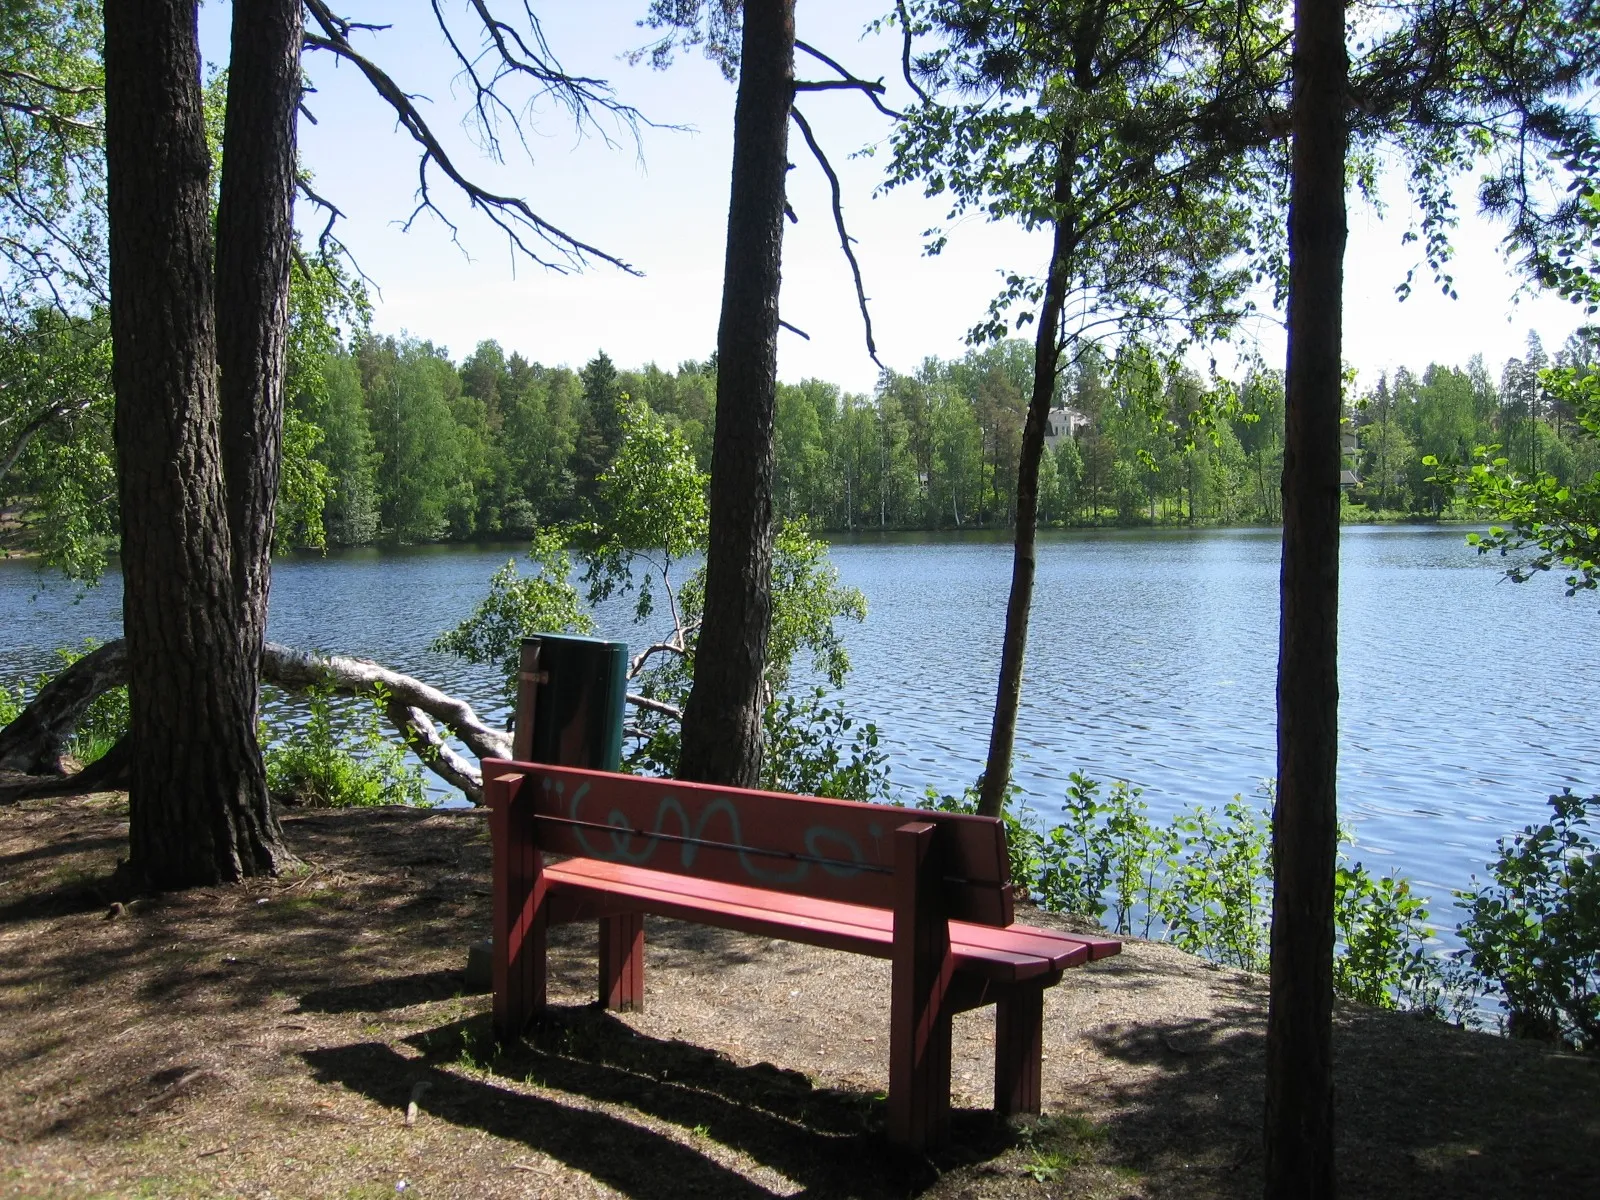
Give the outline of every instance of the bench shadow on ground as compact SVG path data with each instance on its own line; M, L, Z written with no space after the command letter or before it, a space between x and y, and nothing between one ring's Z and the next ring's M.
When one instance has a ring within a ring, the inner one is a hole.
M696 1146L715 1143L785 1176L810 1197L919 1195L949 1169L994 1158L1016 1142L1011 1129L988 1111L954 1111L951 1145L932 1159L892 1152L884 1141L885 1104L882 1097L845 1089L815 1088L803 1074L764 1063L741 1067L720 1053L686 1043L644 1036L595 1005L554 1006L520 1044L496 1051L486 1015L442 1025L405 1039L421 1056L410 1059L391 1046L373 1042L309 1051L302 1056L321 1082L337 1082L382 1104L404 1109L417 1083L430 1085L417 1101L423 1113L519 1143L573 1168L636 1200L660 1200L690 1194L724 1197L769 1196L771 1191Z
M1590 1197L1600 1159L1600 1061L1402 1015L1341 1005L1335 1032L1337 1166L1341 1196L1465 1200L1518 1196L1547 1198ZM1265 1025L1260 1007L1222 1010L1207 1020L1154 1021L1097 1030L1089 1036L1099 1054L1132 1068L1125 1081L1101 1087L1096 1107L1112 1111L1103 1131L1110 1160L1143 1176L1152 1195L1256 1196L1263 1186L1262 1135L1264 1123Z

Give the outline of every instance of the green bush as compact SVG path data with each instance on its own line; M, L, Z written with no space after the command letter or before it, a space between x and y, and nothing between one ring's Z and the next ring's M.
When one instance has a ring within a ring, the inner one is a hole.
M1341 949L1334 961L1334 984L1337 994L1374 1007L1415 1010L1444 1017L1451 1008L1459 1020L1471 1003L1449 1003L1450 995L1462 986L1439 960L1428 955L1425 944L1430 937L1426 901L1412 894L1409 881L1393 873L1375 878L1361 862L1337 867L1335 890L1335 925Z
M320 807L353 807L389 804L425 805L428 796L420 771L405 762L405 750L384 736L378 722L378 707L383 701L382 693L345 732L335 728L330 689L321 688L309 692L309 716L304 725L294 728L282 741L265 749L268 788L273 794L291 802Z
M880 747L877 725L852 719L840 703L829 705L825 689L818 688L804 696L784 692L764 710L764 750L760 786L769 790L871 802L886 798L889 783L888 756Z
M1181 948L1243 970L1262 971L1267 967L1271 912L1272 882L1269 813L1236 797L1218 810L1196 806L1172 822L1179 846L1169 868L1166 882L1154 895L1157 914L1166 927L1165 937Z
M0 683L0 729L9 724L22 712L21 691L15 699L11 693L4 685Z
M1500 999L1507 1012L1506 1030L1512 1035L1560 1042L1586 1049L1600 1048L1600 851L1591 835L1590 806L1600 807L1600 796L1581 798L1566 790L1549 798L1552 819L1497 843L1498 857L1489 867L1493 882L1459 895L1469 916L1457 929L1467 948L1471 969Z
M1046 909L1088 916L1120 934L1158 938L1225 965L1261 972L1268 966L1272 889L1270 810L1236 797L1219 808L1192 807L1164 825L1151 821L1139 788L1118 780L1104 797L1101 782L1072 773L1059 823L1043 832L1013 784L1004 813L1014 881L1028 886ZM1383 1007L1412 1009L1463 1019L1471 1014L1471 982L1460 969L1426 954L1428 911L1400 876L1373 878L1361 863L1340 865L1336 883L1336 988L1342 996ZM961 798L940 794L930 788L921 806L948 811L975 811L977 791L969 788Z
M1121 934L1154 936L1229 965L1257 971L1265 967L1271 898L1269 822L1266 813L1237 797L1220 810L1195 807L1163 826L1150 821L1140 788L1118 780L1103 800L1100 782L1072 773L1060 823L1042 834L1029 830L1038 847L1038 864L1028 880L1045 908L1089 916Z
M637 705L628 717L624 771L674 775L681 750L680 720L670 713L685 708L693 679L695 650L703 613L705 567L699 565L678 583L673 574L706 549L708 476L699 470L693 451L681 433L641 404L628 404L623 411L623 437L611 464L600 474L588 521L536 533L529 556L539 573L521 577L513 562L494 575L488 596L465 621L436 639L431 648L500 667L507 699L515 698L521 638L541 632L592 632L593 617L581 606L631 594L636 625L665 607L673 629L652 642L631 664L628 691L666 705L666 711ZM825 543L813 537L805 522L784 520L775 533L771 569L771 615L763 689L763 781L768 787L866 800L882 797L887 787L886 757L878 748L876 726L853 720L819 692L791 691L791 669L797 656L808 653L814 673L838 690L851 666L837 622L865 619L865 602L859 591L840 584ZM583 595L571 579L574 555L582 569Z
M1110 807L1098 801L1099 783L1073 771L1063 809L1064 820L1047 831L1041 840L1039 870L1032 884L1045 908L1074 913L1102 921L1106 907L1103 894L1111 874L1111 838L1107 819Z

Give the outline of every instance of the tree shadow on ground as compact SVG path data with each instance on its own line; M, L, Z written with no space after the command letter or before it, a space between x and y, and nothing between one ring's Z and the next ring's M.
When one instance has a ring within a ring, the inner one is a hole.
M418 1083L429 1085L416 1102L436 1118L522 1143L639 1200L699 1194L733 1197L773 1194L719 1159L729 1151L781 1174L805 1196L883 1198L921 1194L949 1169L992 1159L1017 1142L1011 1127L988 1111L956 1110L949 1146L930 1158L893 1152L884 1142L884 1098L846 1089L816 1089L803 1074L764 1063L741 1067L722 1054L685 1043L644 1036L596 1006L555 1008L530 1030L528 1041L497 1050L486 1015L443 1025L405 1039L421 1056L410 1060L391 1047L370 1043L306 1052L303 1057L322 1082L337 1082L384 1104L403 1109Z
M326 987L305 993L299 999L299 1011L329 1013L380 1012L461 996L466 989L464 972L457 970L433 970L355 984Z
M69 871L68 877L53 886L26 893L18 899L0 905L0 928L15 922L33 919L77 915L107 909L108 897L118 893L115 873L109 871L91 872Z
M0 878L8 875L19 868L22 864L82 853L117 852L126 849L126 837L108 836L96 837L77 834L69 830L58 841L38 846L26 851L0 856Z
M1600 1061L1451 1027L1439 1022L1341 1005L1335 1033L1337 1167L1341 1196L1465 1200L1509 1196L1590 1197L1600 1165ZM1263 1179L1265 1044L1263 1013L1254 1007L1222 1012L1210 1019L1107 1027L1090 1035L1099 1052L1138 1069L1124 1082L1104 1089L1111 1108L1106 1143L1112 1160L1143 1175L1155 1195L1180 1187L1186 1196L1259 1196Z

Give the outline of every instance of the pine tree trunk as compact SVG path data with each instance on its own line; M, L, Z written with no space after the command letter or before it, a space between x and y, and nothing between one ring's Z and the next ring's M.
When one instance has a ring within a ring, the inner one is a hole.
M130 784L130 871L157 889L212 883L278 870L288 859L268 801L254 725L255 681L239 635L221 452L208 188L209 162L203 123L196 0L108 1L105 7L106 144L116 432L121 509L124 622L130 677L130 731L135 747Z
M1345 5L1339 0L1296 0L1289 290L1278 701L1278 791L1274 817L1274 878L1265 1134L1266 1196L1316 1200L1334 1196L1332 1033L1333 898L1336 849L1337 661L1342 298L1342 272L1346 235Z
M303 9L300 0L254 0L234 6L224 142L226 148L220 194L216 264L216 318L220 380L222 445L240 627L251 673L257 673L268 608L275 505L280 472L296 156L296 126L301 87L300 60Z
M1009 787L1036 564L1036 537L1039 468L1059 364L1061 315L1069 280L1075 227L1069 205L1076 154L1070 138L1061 146L1054 200L1057 213L1049 272L1037 324L1033 385L1020 447L1016 503L1013 568L1002 647L1000 673L987 758L977 810L980 815L999 816Z
M759 778L762 748L762 684L770 619L777 338L789 112L793 97L794 0L749 0L745 3L722 309L718 338L717 396L710 491L710 524L703 624L696 655L694 681L683 718L680 778L752 787Z

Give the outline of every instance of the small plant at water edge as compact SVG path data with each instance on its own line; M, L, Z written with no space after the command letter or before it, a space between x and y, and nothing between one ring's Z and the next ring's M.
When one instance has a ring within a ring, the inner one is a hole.
M877 725L850 717L841 703L828 704L826 689L818 688L806 696L782 693L767 706L763 714L765 740L761 784L764 789L803 795L817 795L867 802L881 801L887 794L889 785L888 755L881 749Z
M1460 896L1469 916L1457 929L1466 945L1471 968L1498 994L1507 1012L1507 1029L1512 1035L1562 1042L1586 1049L1600 1048L1600 847L1591 835L1590 806L1600 809L1600 796L1581 798L1568 790L1550 797L1551 819L1498 843L1499 856L1489 867L1493 881Z
M382 703L381 695L372 704L351 706L351 727L343 732L335 728L331 692L322 687L309 692L309 714L303 726L292 729L283 740L265 750L268 788L276 795L304 804L322 807L350 807L397 803L419 805L427 802L426 790L420 771L405 762L405 750L385 737L378 725L377 705Z
M1196 806L1176 819L1172 825L1180 843L1168 882L1153 898L1168 939L1183 949L1240 969L1258 971L1266 969L1271 910L1272 884L1269 813L1237 796L1219 811Z
M1395 873L1380 877L1372 875L1361 862L1338 865L1335 886L1335 921L1337 938L1341 948L1334 961L1334 987L1339 995L1374 1007L1412 1010L1467 1023L1471 1012L1471 985L1452 961L1428 955L1425 943L1431 938L1426 901L1412 892L1409 881Z
M1219 808L1192 807L1164 825L1151 821L1139 788L1118 780L1103 798L1101 782L1072 773L1059 825L1044 833L1008 812L1008 838L1013 844L1013 877L1035 889L1045 908L1089 916L1117 932L1158 938L1224 965L1261 972L1267 966L1273 889L1269 810L1238 797ZM1375 877L1360 863L1342 862L1337 872L1335 987L1341 996L1370 1004L1469 1020L1473 993L1470 977L1460 967L1428 955L1425 946L1430 937L1425 903L1400 876ZM1273 789L1267 783L1262 797L1270 803Z

